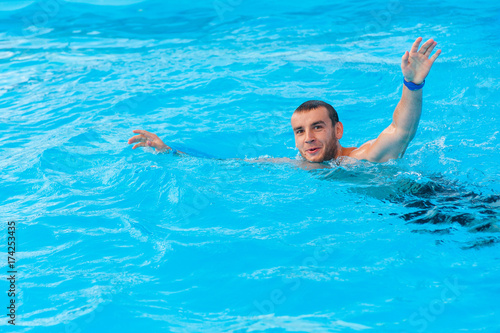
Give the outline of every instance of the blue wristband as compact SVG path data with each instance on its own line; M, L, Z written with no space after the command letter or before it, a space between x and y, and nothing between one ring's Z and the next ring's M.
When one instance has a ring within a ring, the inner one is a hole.
M413 91L418 90L423 88L425 84L425 80L420 84L416 84L412 82L409 82L404 79L403 80L404 85L408 88L408 89Z

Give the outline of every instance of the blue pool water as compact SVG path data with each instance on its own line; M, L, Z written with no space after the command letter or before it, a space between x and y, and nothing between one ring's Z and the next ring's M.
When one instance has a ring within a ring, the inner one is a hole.
M16 221L16 326L9 325L5 314L0 321L1 332L377 332L500 332L500 238L499 229L500 152L500 6L493 1L356 1L258 1L237 0L193 1L46 0L42 1L0 1L0 182L1 256L0 307L8 307L7 221ZM297 157L289 121L292 111L307 99L322 99L334 105L345 127L343 146L357 146L377 136L388 125L402 90L401 57L417 37L434 38L443 51L426 81L423 112L419 130L403 159L382 164L361 163L306 171L293 164L248 162L259 157ZM179 149L199 152L214 157L158 155L147 149L132 150L127 141L134 129L147 129Z

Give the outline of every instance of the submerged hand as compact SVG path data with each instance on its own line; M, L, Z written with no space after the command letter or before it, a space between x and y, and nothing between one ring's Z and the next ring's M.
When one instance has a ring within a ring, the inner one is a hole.
M402 62L401 66L404 77L407 82L412 82L416 84L421 84L428 74L434 62L441 53L440 48L432 57L428 58L437 44L438 43L430 39L421 46L420 50L418 50L419 45L423 38L419 37L413 44L410 52L406 51L402 58Z
M128 140L128 144L139 142L132 147L135 149L138 147L151 147L155 148L159 152L164 152L172 149L172 148L163 143L163 142L157 135L144 130L134 130L133 133L138 133L140 134L132 137Z

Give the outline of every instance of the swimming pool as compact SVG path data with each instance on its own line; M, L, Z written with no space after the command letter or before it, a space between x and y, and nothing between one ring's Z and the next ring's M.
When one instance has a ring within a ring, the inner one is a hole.
M2 276L8 276L8 221L16 221L16 327L8 324L6 315L0 322L2 332L325 332L363 330L386 332L456 332L460 330L499 332L499 220L499 44L500 8L490 0L471 4L464 1L358 1L355 5L338 1L198 1L194 2L93 0L50 1L0 2L1 187L2 247L0 264ZM289 121L294 108L307 99L323 99L336 107L345 129L343 145L357 146L376 136L387 126L401 93L400 58L416 37L434 38L443 51L426 81L420 128L403 159L382 164L360 163L307 171L290 164L251 163L240 159L266 157L297 157ZM138 127L155 133L172 146L214 157L158 155L147 149L132 150L126 141ZM3 280L0 305L9 306L8 281Z

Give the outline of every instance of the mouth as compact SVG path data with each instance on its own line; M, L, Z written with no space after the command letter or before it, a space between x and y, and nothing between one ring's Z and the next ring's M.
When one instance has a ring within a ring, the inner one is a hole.
M310 148L305 151L307 153L311 155L312 155L320 151L320 147L313 147L315 148Z

